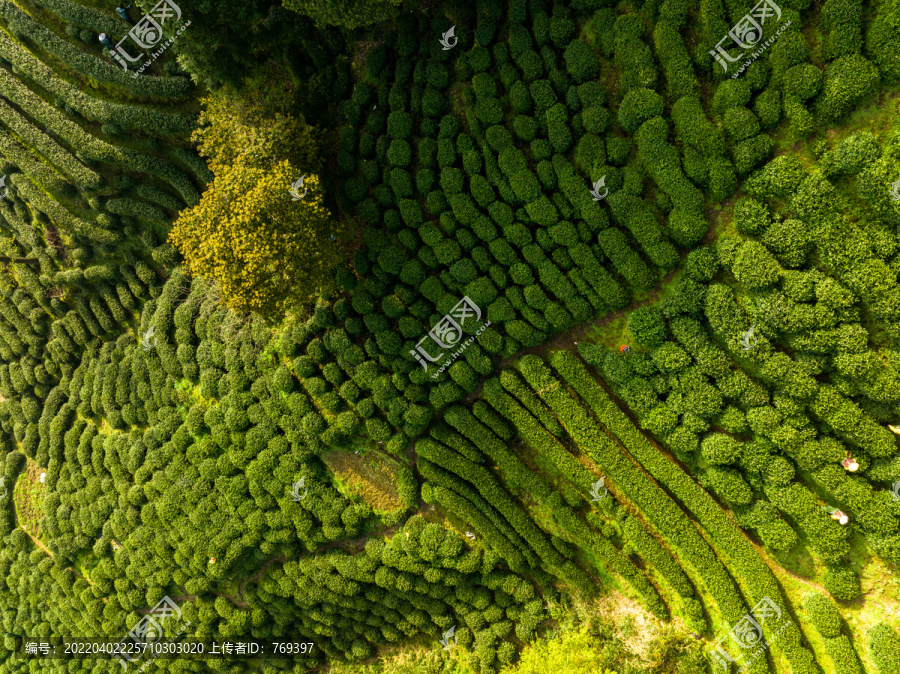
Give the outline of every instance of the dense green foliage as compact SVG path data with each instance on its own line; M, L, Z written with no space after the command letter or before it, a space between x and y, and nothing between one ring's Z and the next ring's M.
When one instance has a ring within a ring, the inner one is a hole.
M896 427L900 410L900 213L889 189L900 174L900 134L841 131L840 125L900 77L897 3L787 3L765 24L765 38L792 22L745 72L723 71L709 52L750 7L710 1L606 4L589 0L480 0L419 7L386 0L357 3L305 0L179 3L187 30L140 76L122 69L96 42L101 30L118 42L128 28L105 2L0 1L0 168L10 192L0 202L4 266L0 271L0 431L9 499L0 498L0 607L7 635L123 637L162 596L174 597L197 638L293 638L316 643L313 654L286 660L160 660L162 671L304 671L343 659L357 667L407 643L429 643L447 666L487 674L513 664L525 645L550 631L563 612L599 597L653 625L702 642L675 652L648 652L638 671L693 674L709 670L700 655L766 598L780 608L761 625L772 648L745 664L755 674L788 662L791 674L817 673L816 653L836 672L896 671L898 636L885 624L871 629L866 659L856 626L843 619L846 602L867 603L868 569L900 565L900 511L889 491L900 475ZM41 672L119 671L115 661L46 661ZM829 593L801 597L772 570L777 562ZM611 642L590 665L609 666L626 646ZM557 652L539 645L521 666L523 673ZM288 191L303 173L311 190L306 202ZM138 0L133 19L156 4ZM453 649L437 646L454 629Z

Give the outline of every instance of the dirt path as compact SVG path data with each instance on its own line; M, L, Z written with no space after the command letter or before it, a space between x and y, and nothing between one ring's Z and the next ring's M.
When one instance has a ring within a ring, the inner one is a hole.
M484 379L499 374L512 362L526 355L533 354L544 358L550 350L569 349L586 339L590 331L604 327L612 322L621 318L640 307L655 303L659 300L661 289L670 283L680 268L680 266L664 276L653 290L648 291L648 295L645 299L639 300L632 299L626 307L615 311L608 311L595 320L585 322L573 327L555 334L549 341L537 346L524 348L512 355L501 360L490 374L483 377L481 383L470 393L463 398L463 402L470 403L480 397Z
M54 556L52 552L37 538L30 532L24 524L20 524L21 529L29 536L34 543L39 548L52 558Z

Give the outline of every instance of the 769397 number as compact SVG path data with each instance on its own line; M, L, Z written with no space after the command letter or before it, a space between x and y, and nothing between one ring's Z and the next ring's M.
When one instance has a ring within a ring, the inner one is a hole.
M303 642L299 643L289 642L274 642L272 643L275 654L291 655L298 654L310 654L314 646L314 642Z

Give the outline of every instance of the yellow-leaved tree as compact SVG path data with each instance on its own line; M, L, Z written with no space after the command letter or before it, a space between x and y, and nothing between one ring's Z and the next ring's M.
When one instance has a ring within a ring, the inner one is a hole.
M182 254L190 274L212 279L220 286L225 303L234 311L251 311L264 315L278 314L292 304L305 301L330 283L334 268L341 257L341 228L324 205L322 187L317 173L321 170L317 132L299 115L265 111L259 103L224 91L202 101L205 107L194 137L214 176L197 205L181 212L170 233L170 241ZM304 184L292 192L292 187L301 176Z

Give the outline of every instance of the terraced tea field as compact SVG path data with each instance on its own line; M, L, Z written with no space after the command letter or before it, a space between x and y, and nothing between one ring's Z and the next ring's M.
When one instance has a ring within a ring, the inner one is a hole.
M668 673L900 674L900 129L900 4L895 0L761 0L491 0L227 1L0 0L0 439L4 456L0 486L0 672L244 672L604 674Z

